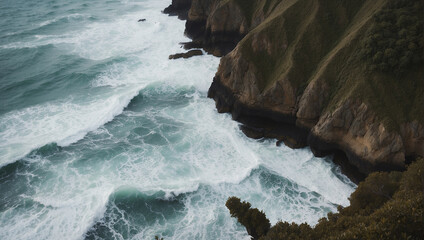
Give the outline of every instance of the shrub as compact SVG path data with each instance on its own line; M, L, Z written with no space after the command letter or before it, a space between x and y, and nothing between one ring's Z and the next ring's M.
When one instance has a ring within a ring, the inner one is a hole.
M368 60L367 68L372 71L377 70L384 72L391 72L397 74L401 74L414 65L418 65L424 61L424 36L423 32L424 20L421 13L424 12L424 2L421 0L389 0L387 6L374 16L374 24L369 31L362 43L362 50L360 54L363 59Z
M239 198L235 197L230 197L226 203L226 207L229 209L231 216L237 218L239 223L246 227L248 234L254 239L259 239L259 237L266 234L270 228L270 221L266 217L264 213L256 208L251 209L251 204L245 201L241 202Z
M338 239L388 239L409 239L413 240L423 239L424 231L424 159L417 159L417 161L411 164L406 172L393 172L389 173L385 172L374 173L368 176L365 181L361 182L355 192L351 195L350 200L351 205L345 208L339 207L339 213L329 213L326 218L320 219L317 225L313 228L304 223L299 225L295 223L279 222L267 231L267 234L260 237L260 240L276 240L321 239L325 240ZM227 206L233 216L237 217L240 223L247 220L240 216L245 214L250 210L250 204L246 202L241 203L239 198L232 197L227 202Z

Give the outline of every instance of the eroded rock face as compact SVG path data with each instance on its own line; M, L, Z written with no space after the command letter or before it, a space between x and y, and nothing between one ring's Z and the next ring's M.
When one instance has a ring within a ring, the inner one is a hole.
M207 51L217 56L223 56L230 52L247 33L262 22L270 12L265 12L260 8L251 14L254 14L248 18L246 14L236 1L232 0L228 1L212 0L192 0L192 4L188 14L188 18L186 24L186 35L193 39L194 44L192 43L186 46L187 50L192 45L197 46L195 47L201 46Z
M224 3L218 0L193 0L192 5L188 13L188 18L186 24L186 35L193 39L194 45L203 47L208 52L216 56L221 56L226 54L234 48L235 46L247 32L243 15L239 7L231 1ZM189 48L188 44L185 48Z
M237 101L253 109L262 109L274 112L275 115L280 115L286 117L294 117L295 115L296 101L295 90L288 80L282 79L278 81L271 87L265 91L261 91L257 83L259 82L258 76L259 74L257 68L243 58L243 56L239 51L239 49L236 49L221 59L221 62L213 84L218 84L230 90L232 95L237 99ZM228 106L221 105L217 110L221 112L227 112ZM216 96L212 87L210 93L211 97ZM276 121L280 121L277 117ZM225 105L232 105L230 103Z
M228 54L222 58L216 75L207 95L214 99L219 112L231 112L234 118L249 126L242 129L248 135L255 138L272 137L284 141L287 145L295 147L305 146L307 141L316 156L324 156L341 150L346 154L348 161L364 174L380 170L399 170L405 168L406 156L424 156L424 131L423 124L417 121L407 122L400 125L398 130L388 130L371 107L366 102L352 94L348 86L341 95L337 91L344 86L335 87L339 83L367 77L362 70L359 63L352 60L359 47L358 43L371 24L372 15L385 1L361 1L353 12L349 12L349 5L337 5L339 15L330 15L324 5L316 1L292 1L279 13L270 14L275 18L281 16L278 22L284 26L300 10L310 13L299 23L292 24L298 26L295 30L281 27L274 31L273 19L257 23L257 28L253 27L246 37ZM245 28L246 20L235 17L234 25L229 24L214 28L210 26L212 11L204 15L205 29L210 28L217 32L227 29L240 32ZM272 73L264 72L263 62L272 58L278 65L271 66ZM306 133L282 130L277 126L288 126L298 130L308 131ZM342 30L333 31L333 26L322 26L334 22ZM326 34L317 33L316 28L330 28ZM331 43L322 45L322 49L313 49L326 41ZM327 23L318 22L329 17L333 18ZM361 21L354 21L356 14L360 16ZM222 8L220 14L227 14ZM285 55L281 59L277 55ZM267 56L258 61L261 56ZM220 19L226 19L223 15Z
M349 100L333 111L325 114L321 116L317 124L312 128L311 133L313 136L310 141L311 149L318 155L322 155L326 150L339 149L343 150L350 158L351 163L357 167L361 172L368 173L378 170L392 170L405 168L405 147L401 136L395 132L389 132L384 126L369 109L366 104L359 101L355 102ZM313 141L313 137L319 139Z

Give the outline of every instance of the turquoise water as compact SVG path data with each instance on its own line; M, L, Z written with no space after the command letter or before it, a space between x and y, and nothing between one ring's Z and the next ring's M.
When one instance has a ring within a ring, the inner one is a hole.
M253 140L244 136L229 115L217 113L212 100L205 97L220 60L210 55L170 61L167 55L182 51L178 43L189 40L183 36L184 22L161 13L171 0L111 1L52 0L48 1L0 0L0 239L154 239L155 234L168 239L250 239L245 230L230 216L225 206L226 198L235 195L264 211L274 225L278 220L315 223L329 211L336 211L337 204L348 205L348 197L355 187L329 159L316 159L308 149L292 150L284 146L276 148L274 140ZM141 18L146 18L146 22L136 22Z

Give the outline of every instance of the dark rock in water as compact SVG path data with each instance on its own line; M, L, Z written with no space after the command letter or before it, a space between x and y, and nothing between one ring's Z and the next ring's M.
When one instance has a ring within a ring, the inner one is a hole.
M288 147L292 149L298 149L303 148L307 146L305 142L300 141L294 138L288 136L284 136L284 135L280 137L282 138L278 140L276 144L277 146L281 146L281 142L282 143Z
M174 59L185 58L189 58L193 56L203 55L203 52L200 50L193 50L189 51L185 53L180 53L174 54L169 56L169 59Z
M144 19L139 19L138 22L143 22L147 20L143 18Z
M169 55L169 59L178 59L183 57L184 53L176 53L178 54Z
M199 39L188 42L179 43L184 46L183 47L184 49L189 50L195 48L202 48L208 53L214 55L212 56L220 57L224 55L230 51L234 46L228 47L229 48L224 48L222 44L218 46L209 45L205 44L205 42Z

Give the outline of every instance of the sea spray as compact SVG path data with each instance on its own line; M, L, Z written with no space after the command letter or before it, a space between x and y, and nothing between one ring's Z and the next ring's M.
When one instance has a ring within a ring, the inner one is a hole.
M88 3L77 0L63 1L13 2L1 7L0 51L1 65L0 96L2 100L0 118L0 239L153 239L157 235L169 239L250 239L245 230L231 218L225 206L226 198L234 195L265 211L273 224L280 220L315 223L329 211L335 211L338 204L347 205L348 197L355 187L329 159L318 159L307 149L293 150L284 146L276 148L274 140L254 140L246 137L229 115L216 113L213 100L205 97L220 60L210 55L198 56L188 59L168 60L168 55L182 51L178 42L188 41L184 36L184 22L161 13L170 1L92 1ZM136 22L141 18L146 18L145 22Z

